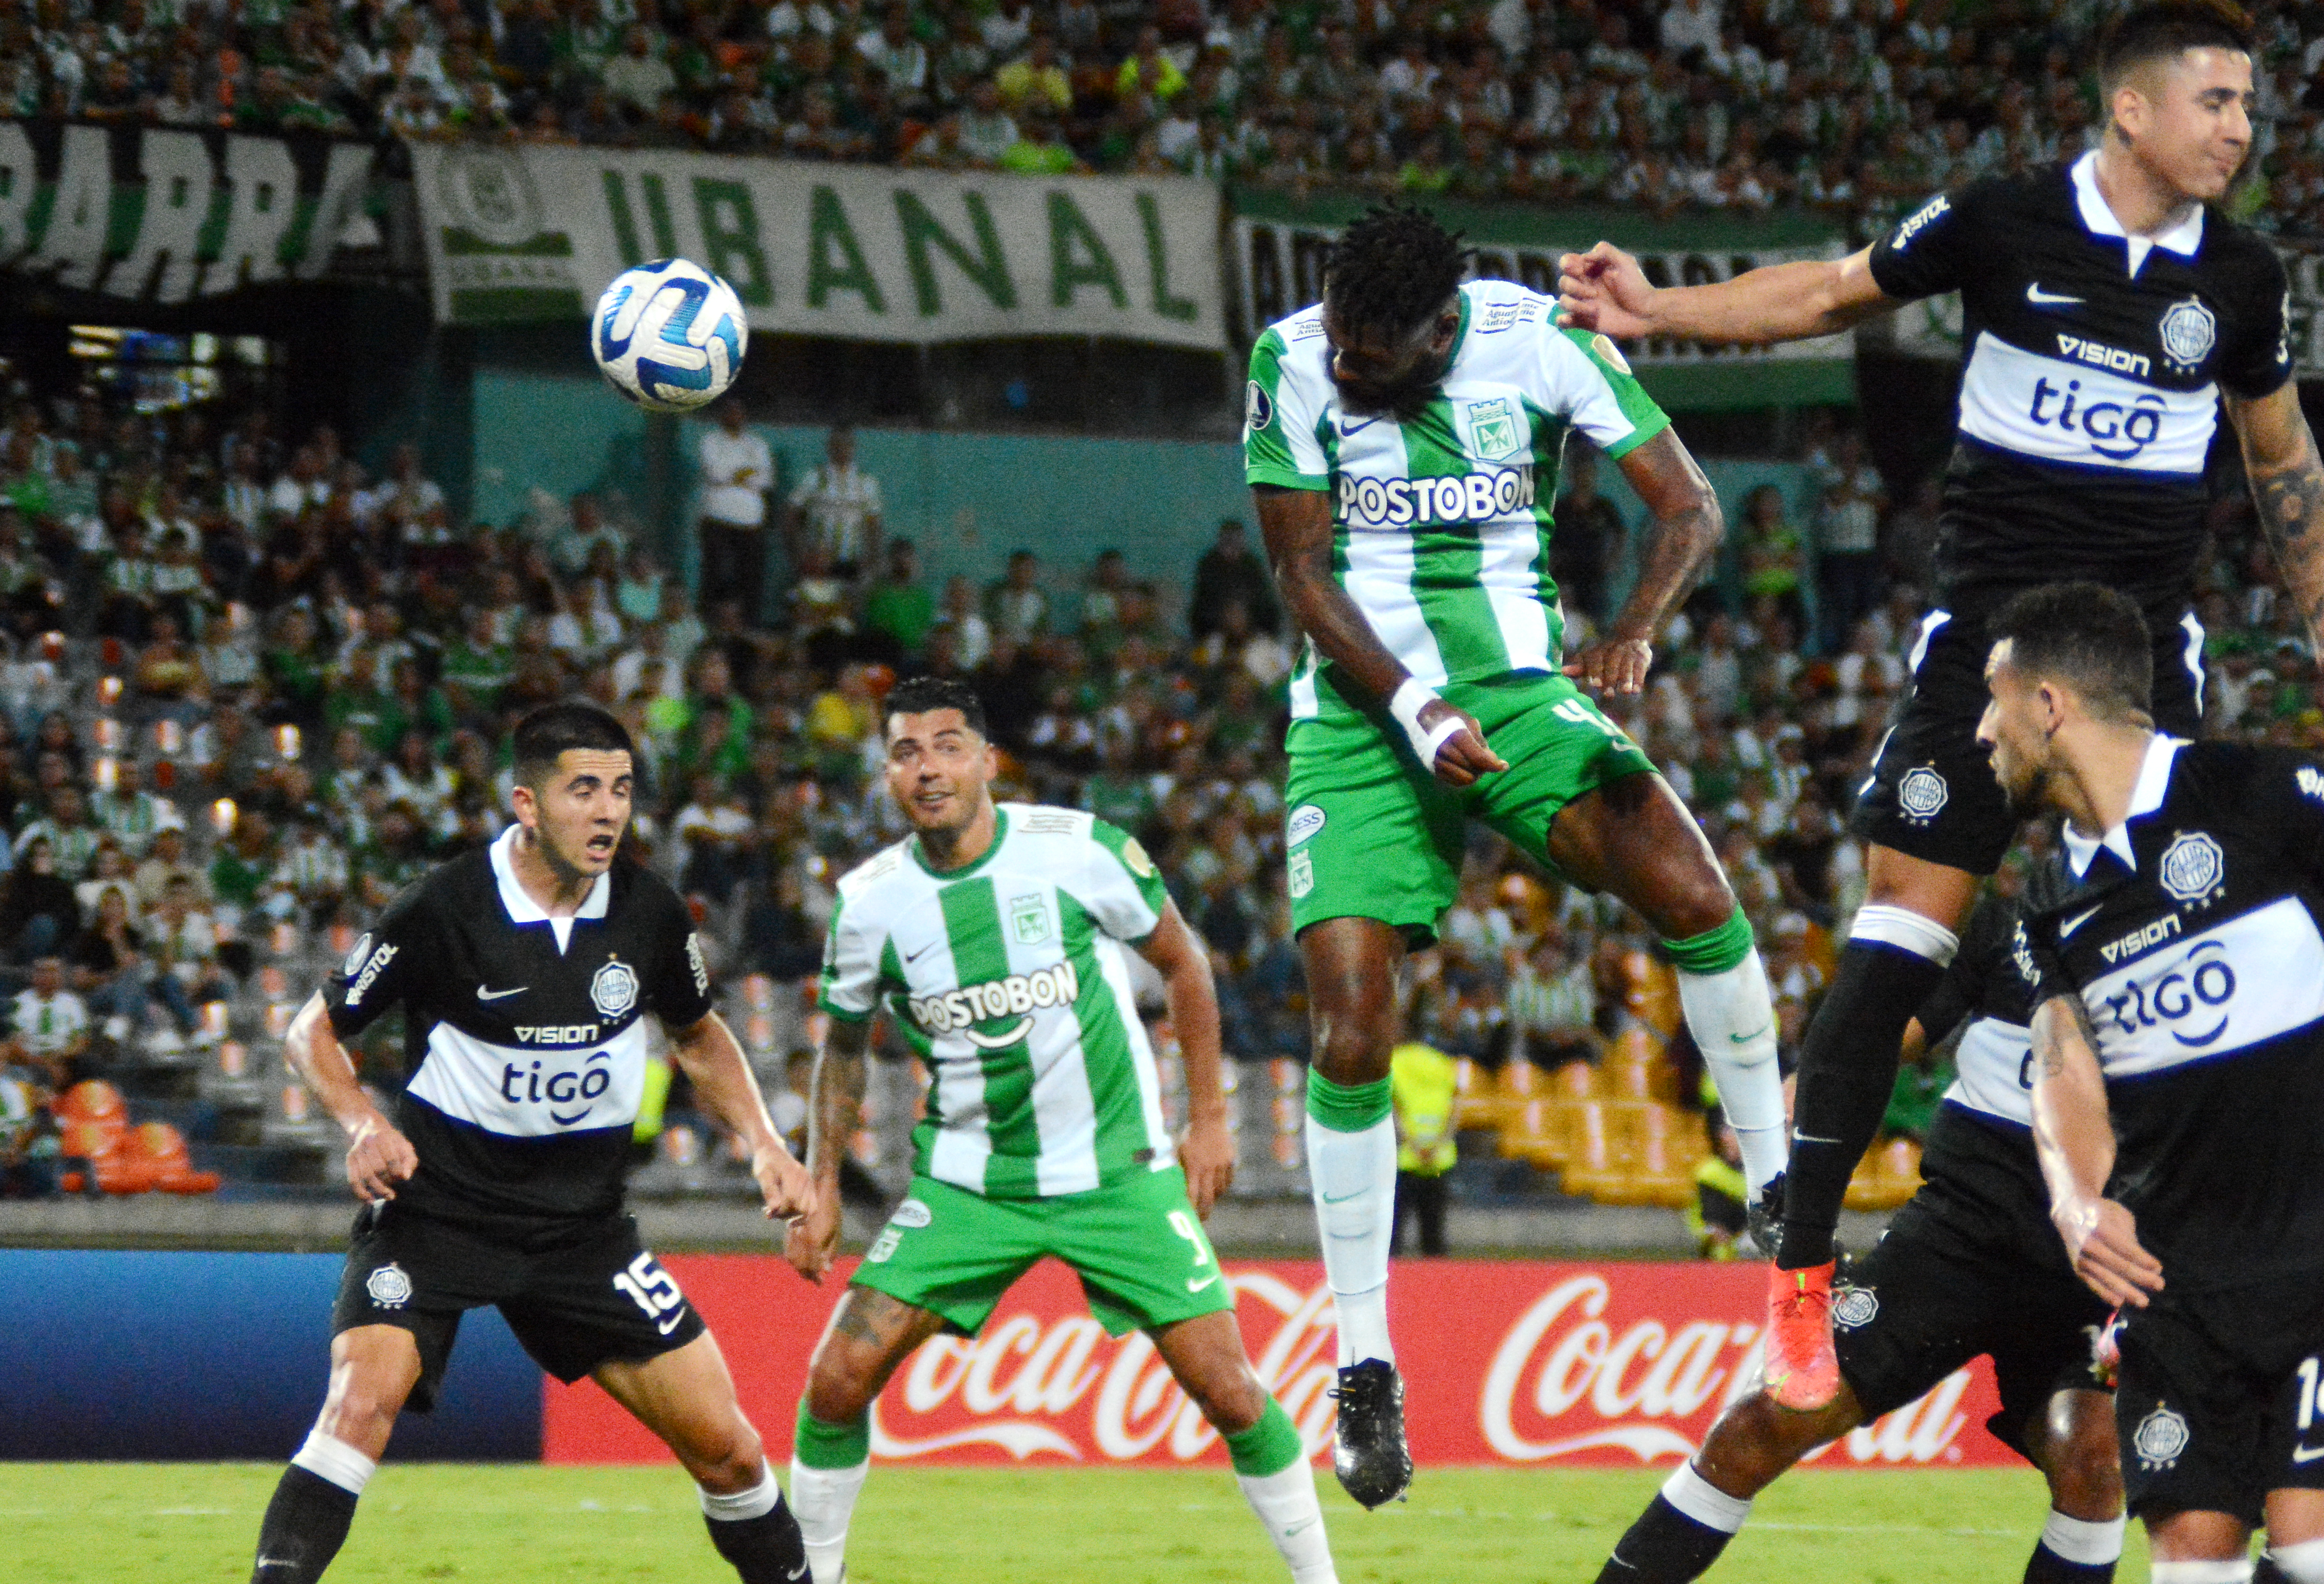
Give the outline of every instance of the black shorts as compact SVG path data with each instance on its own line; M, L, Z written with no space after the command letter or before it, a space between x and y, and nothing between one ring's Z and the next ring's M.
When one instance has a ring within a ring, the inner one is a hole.
M2324 1362L2324 1273L2308 1273L2230 1292L2183 1294L2166 1290L2146 1309L2128 1312L2122 1334L2116 1416L2126 1494L2131 1514L2151 1519L2182 1510L2225 1512L2255 1527L2263 1521L2265 1495L2274 1489L2324 1489L2324 1404L2317 1401Z
M419 1346L423 1372L406 1405L419 1413L431 1410L465 1310L496 1305L524 1350L547 1372L569 1385L608 1361L646 1359L684 1346L707 1329L674 1282L640 1242L632 1218L615 1215L551 1248L521 1251L468 1232L457 1225L383 1202L359 1212L333 1314L333 1336L359 1326L387 1324L409 1331Z
M2091 1352L2107 1309L2064 1265L2061 1257L2040 1262L2008 1246L1979 1248L1941 1224L1916 1201L1901 1209L1880 1242L1851 1268L1846 1285L1834 1290L1833 1317L1836 1350L1841 1373L1869 1421L1915 1400L1980 1353L1993 1359L2002 1407L1987 1426L2004 1443L2024 1455L2024 1430L2057 1391L2071 1388L2105 1390Z
M1913 652L1913 682L1900 714L1880 745L1872 771L1859 788L1849 828L1860 837L1911 856L1982 876L1994 872L2018 830L1975 732L1988 700L1983 670L1990 647L1985 637L1985 612L1956 620L1949 612L1932 611L1924 621ZM2156 725L2163 732L2193 740L2200 733L2203 631L2190 613L2167 622L2150 612L2147 619L2153 636L2153 694Z

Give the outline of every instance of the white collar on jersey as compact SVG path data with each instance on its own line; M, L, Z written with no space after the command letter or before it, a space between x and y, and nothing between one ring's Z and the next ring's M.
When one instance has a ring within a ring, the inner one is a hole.
M2151 247L2159 247L2190 258L2200 249L2204 227L2204 207L2200 203L2191 204L2188 216L2166 231L2151 235L2128 235L2099 191L2095 173L2098 152L2092 150L2078 159L2070 169L2080 213L2086 228L2095 235L2123 239L2126 243L2128 273L2135 278Z
M524 827L513 822L488 849L490 861L503 907L513 925L546 923L552 927L561 956L567 948L574 918L603 919L607 915L611 887L610 873L600 875L573 916L551 916L531 898L514 875L511 853Z
M2151 740L2124 820L2096 841L2078 833L2070 822L2063 824L2062 834L2072 871L2078 879L2085 877L2101 845L2112 852L2129 869L2135 871L2136 861L2126 830L2128 821L2153 813L2163 804L2177 754L2189 741L2158 732Z

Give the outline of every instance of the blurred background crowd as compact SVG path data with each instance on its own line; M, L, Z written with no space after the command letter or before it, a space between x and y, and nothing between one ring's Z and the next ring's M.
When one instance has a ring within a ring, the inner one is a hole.
M2093 126L2096 0L19 0L0 17L0 101L11 113L175 126L691 148L955 169L1182 171L1256 184L1676 208L1803 205L1849 216L1866 230L1941 186L2076 152ZM2315 5L2262 0L2255 170L2237 204L2260 223L2312 230L2324 203L2324 29Z

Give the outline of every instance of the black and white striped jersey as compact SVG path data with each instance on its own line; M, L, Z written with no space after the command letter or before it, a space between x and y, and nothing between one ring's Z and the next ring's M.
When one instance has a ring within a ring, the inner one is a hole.
M2124 824L2096 841L2068 829L2066 854L2076 882L2023 922L2015 956L2035 1004L2059 994L2080 995L2093 1028L2119 1147L2111 1193L2137 1217L2140 1239L2159 1257L2174 1289L2209 1290L2274 1273L2324 1266L2324 769L2292 751L2154 737Z
M333 1027L343 1039L354 1036L394 1002L404 1006L409 1079L395 1119L419 1155L419 1172L397 1191L399 1204L512 1237L554 1239L560 1229L619 1210L631 1137L646 1084L649 1011L672 1029L695 1024L712 1008L709 977L687 907L661 877L619 858L572 918L551 918L521 889L509 864L517 826L492 844L438 866L400 895L348 955L324 991Z
M1884 294L1906 300L1960 291L1965 353L1955 449L1945 481L1937 604L1955 612L1985 609L2019 586L2071 577L2091 577L2120 589L2173 623L2188 603L2208 498L2202 474L2218 420L2218 391L2250 399L2273 392L2292 377L2286 274L2264 240L2201 206L2160 236L2127 236L2098 191L2092 152L2064 167L1980 180L1928 201L1873 245L1870 270Z

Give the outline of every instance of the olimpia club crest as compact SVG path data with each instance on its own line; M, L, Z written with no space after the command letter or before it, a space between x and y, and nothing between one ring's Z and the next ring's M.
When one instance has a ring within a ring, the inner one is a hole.
M2210 354L2217 341L2217 322L2215 315L2200 299L2191 297L2167 309L2160 320L2159 336L2167 360L2183 371L2194 369Z
M2142 1465L2152 1471L2173 1467L2191 1439L2189 1424L2181 1414L2165 1405L2158 1405L2140 1422L2133 1435L2133 1447Z
M633 969L617 960L611 960L598 969L591 980L590 993L592 1001L601 1016L609 1020L618 1019L634 1008L639 998L639 981Z
M2207 901L2222 888L2224 870L2224 853L2217 842L2207 833L2181 833L2176 836L2161 857L2159 879L2163 889L2181 903Z

